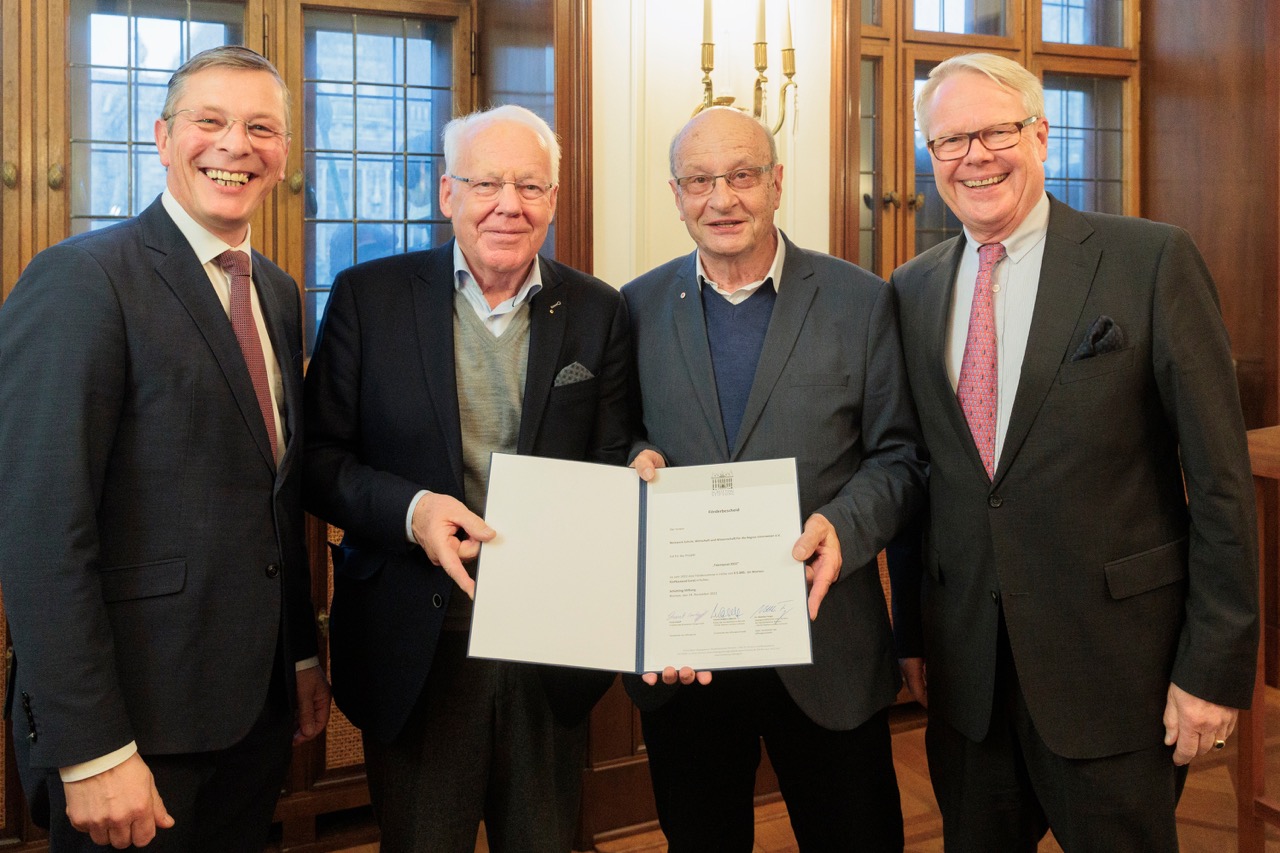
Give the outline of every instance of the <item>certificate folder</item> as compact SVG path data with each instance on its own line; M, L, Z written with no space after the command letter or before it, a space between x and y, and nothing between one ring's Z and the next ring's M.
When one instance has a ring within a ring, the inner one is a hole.
M647 485L629 468L496 453L491 458L486 520L498 535L481 547L469 650L470 656L636 673L685 666L705 670L812 663L803 565L790 556L801 529L795 459L665 468Z

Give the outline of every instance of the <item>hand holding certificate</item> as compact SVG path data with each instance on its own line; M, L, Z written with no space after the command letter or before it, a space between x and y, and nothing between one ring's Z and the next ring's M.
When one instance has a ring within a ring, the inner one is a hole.
M804 569L791 555L799 529L799 503L793 459L662 469L651 483L642 483L631 469L494 453L491 468L486 520L499 534L482 548L470 649L473 656L635 672L679 665L702 670L811 663Z

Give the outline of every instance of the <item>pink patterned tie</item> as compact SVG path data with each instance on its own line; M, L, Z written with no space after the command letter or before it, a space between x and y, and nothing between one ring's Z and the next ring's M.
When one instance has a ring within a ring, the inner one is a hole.
M980 267L976 282L957 392L958 398L989 477L994 477L996 428L998 401L998 363L991 281L993 268L1006 254L1003 244L995 243L978 247Z
M244 357L270 442L273 459L277 456L277 441L273 405L262 346L252 312L250 292L250 279L251 265L249 256L243 252L235 250L227 250L215 258L230 278L230 317L233 329Z

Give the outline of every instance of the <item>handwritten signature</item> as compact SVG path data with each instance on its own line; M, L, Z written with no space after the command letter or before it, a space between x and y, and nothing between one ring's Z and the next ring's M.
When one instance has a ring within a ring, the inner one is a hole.
M783 601L771 603L764 603L758 606L751 616L755 617L772 617L776 619L780 619L787 615L791 610L791 600L783 600Z

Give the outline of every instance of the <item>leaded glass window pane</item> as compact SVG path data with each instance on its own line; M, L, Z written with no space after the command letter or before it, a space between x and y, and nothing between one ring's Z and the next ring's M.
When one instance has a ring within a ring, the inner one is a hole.
M1124 45L1124 0L1042 0L1042 38L1044 42L1055 43L1120 47Z
M1007 36L1008 16L1005 0L914 0L913 15L915 29L924 31L999 36Z
M308 11L305 20L304 77L304 134L307 346L309 352L335 276L349 265L445 242L452 236L451 225L436 207L443 165L440 131L453 114L452 23L382 15Z
M73 234L99 228L138 214L164 189L165 171L154 148L154 121L160 117L170 75L190 56L212 46L243 43L243 3L214 0L167 2L140 0L72 0L68 70L71 111L70 227Z
M1123 214L1123 107L1124 85L1123 80L1058 74L1045 74L1046 115L1049 125L1048 158L1046 162L1046 188L1059 199L1078 209L1118 214Z

